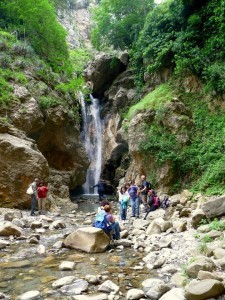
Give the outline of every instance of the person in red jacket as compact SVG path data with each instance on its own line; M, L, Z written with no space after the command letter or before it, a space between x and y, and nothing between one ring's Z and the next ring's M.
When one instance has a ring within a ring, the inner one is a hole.
M45 185L42 181L37 188L38 192L38 204L39 214L45 214L46 199L48 191L48 189L47 185Z

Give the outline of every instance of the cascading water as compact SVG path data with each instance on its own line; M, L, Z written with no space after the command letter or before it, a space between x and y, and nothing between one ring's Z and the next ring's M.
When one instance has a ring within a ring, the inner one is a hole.
M80 99L82 110L83 124L83 128L81 136L86 151L88 155L90 161L90 165L86 175L86 181L84 185L83 184L83 189L85 194L92 194L95 192L92 186L93 186L99 182L101 172L102 156L102 126L100 116L99 103L98 99L94 98L92 95L90 96L91 104L87 104L82 94Z

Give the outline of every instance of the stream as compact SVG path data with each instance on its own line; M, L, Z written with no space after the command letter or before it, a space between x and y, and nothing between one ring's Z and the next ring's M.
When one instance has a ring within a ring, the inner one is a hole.
M63 220L67 228L55 230L49 230L46 224L46 231L40 234L40 239L39 244L46 246L46 255L40 255L37 251L38 245L28 243L27 240L19 239L13 240L9 247L1 250L0 255L0 290L12 299L16 299L16 297L28 291L35 290L41 291L42 299L74 299L69 296L62 295L59 290L52 290L52 283L58 279L67 276L72 275L80 279L84 278L88 274L105 276L105 279L110 279L116 284L120 286L120 291L125 294L127 287L140 287L140 283L145 279L151 277L150 272L144 265L142 261L143 253L134 251L132 248L116 249L112 249L104 253L90 254L70 249L63 248L57 251L52 246L58 241L63 241L66 235L78 227L83 225L83 221L94 217L93 212L96 211L98 204L92 201L82 201L78 203L78 208L72 214L70 209L61 210L59 214L47 214L50 218ZM62 261L74 261L76 264L74 271L60 271L59 266ZM89 285L88 294L97 292L96 286ZM27 235L26 231L32 234L30 228L24 228L25 236ZM23 217L28 216L29 219L29 213L23 211ZM32 218L32 221L39 220L40 216Z

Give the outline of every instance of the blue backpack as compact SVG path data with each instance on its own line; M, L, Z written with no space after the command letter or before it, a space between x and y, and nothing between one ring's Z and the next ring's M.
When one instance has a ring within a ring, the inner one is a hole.
M136 198L138 189L136 186L131 186L129 190L128 189L128 193L130 197L132 200Z
M93 224L93 227L99 228L106 232L109 232L111 230L110 226L107 226L106 214L103 210L101 211L97 214L97 215Z

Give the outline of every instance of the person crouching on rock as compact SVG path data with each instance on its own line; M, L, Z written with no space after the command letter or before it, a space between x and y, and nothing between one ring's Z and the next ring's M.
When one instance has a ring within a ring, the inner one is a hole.
M159 208L159 199L154 190L149 190L148 193L148 201L149 209L148 207L147 212L144 218L145 221L148 215L151 211L154 211Z
M31 212L30 214L31 216L35 216L35 212L34 214L35 210L36 204L38 200L38 191L37 189L40 181L37 177L31 184L32 185L30 185L33 191L33 193L31 195Z
M38 204L39 214L44 214L46 213L45 209L46 205L46 199L48 191L48 189L47 185L46 185L42 182L41 181L38 187L37 186L38 194Z
M115 217L113 216L111 212L111 208L109 205L105 205L103 210L101 209L98 213L96 217L93 225L94 227L102 229L106 234L111 236L112 239L120 239L120 232L121 230L118 222L115 221Z

